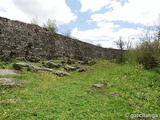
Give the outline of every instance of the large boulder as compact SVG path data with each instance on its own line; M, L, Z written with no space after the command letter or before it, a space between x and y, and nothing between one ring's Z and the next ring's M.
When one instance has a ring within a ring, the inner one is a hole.
M13 64L13 68L17 70L20 70L24 67L29 67L30 65L24 62L21 62Z
M24 67L25 67L29 70L27 71L36 71L34 72L41 71L45 71L52 72L52 69L51 69L44 67L35 66L30 64L28 64L24 62L25 63L17 63L13 64L14 69L19 70L20 70Z

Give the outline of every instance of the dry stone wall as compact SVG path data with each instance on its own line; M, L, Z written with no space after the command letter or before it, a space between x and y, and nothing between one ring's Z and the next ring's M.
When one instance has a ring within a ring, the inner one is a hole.
M28 24L22 22L10 20L5 18L0 17L0 59L3 60L7 60L11 58L21 57L25 57L25 58L34 56L35 57L48 58L48 59L60 56L72 56L76 58L77 59L82 59L86 57L91 58L99 58L110 59L118 57L121 53L121 51L119 50L113 49L103 48L74 39L55 33L52 33L49 31L36 25Z

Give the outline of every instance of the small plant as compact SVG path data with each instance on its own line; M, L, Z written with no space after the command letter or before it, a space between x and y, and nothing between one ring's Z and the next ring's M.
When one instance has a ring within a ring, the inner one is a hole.
M55 20L48 19L47 23L42 26L47 29L51 32L57 32L57 26L55 22Z
M38 17L34 17L36 18L32 18L31 23L31 25L38 27L41 27L37 24L40 23L38 21Z
M99 43L97 44L96 45L96 46L101 47L103 46Z

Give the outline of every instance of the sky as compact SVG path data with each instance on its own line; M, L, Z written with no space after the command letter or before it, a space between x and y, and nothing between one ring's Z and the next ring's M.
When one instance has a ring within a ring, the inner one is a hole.
M118 40L121 36L122 40L127 41L131 41L135 44L143 33L144 35L144 31L152 26L159 25L160 17L160 0L0 0L0 16L3 17L9 18L9 19L22 21L27 23L31 23L31 21L36 20L38 25L43 25L49 19L53 20L56 22L58 29L58 33L62 34L69 33L74 38L76 38L82 41L97 45L98 44L104 47L111 48L115 48L117 47L114 41Z

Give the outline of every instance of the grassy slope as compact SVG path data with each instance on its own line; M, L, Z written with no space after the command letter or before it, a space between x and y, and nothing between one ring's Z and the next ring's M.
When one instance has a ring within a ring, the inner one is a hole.
M61 78L56 76L52 74L41 72L37 73L25 72L20 76L14 75L7 77L12 77L29 80L29 82L25 82L21 88L16 88L8 90L3 88L0 92L0 118L7 120L13 119L30 120L50 119L61 120L119 120L128 119L124 117L126 113L149 113L160 114L160 74L143 70L141 66L132 67L128 65L119 65L103 60L98 60L97 64L92 67L90 71L82 73L74 72L71 73L72 75L68 77ZM95 83L105 83L105 88L101 89L96 89L91 86ZM16 103L12 102L7 102L6 99L15 99L19 100ZM120 95L118 97L111 95L111 93L116 93Z

